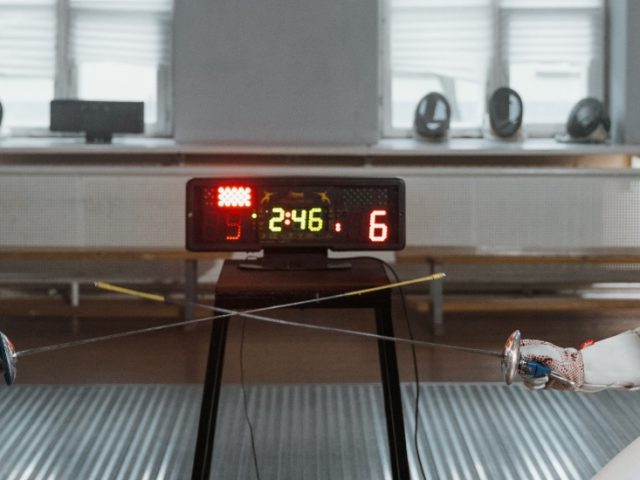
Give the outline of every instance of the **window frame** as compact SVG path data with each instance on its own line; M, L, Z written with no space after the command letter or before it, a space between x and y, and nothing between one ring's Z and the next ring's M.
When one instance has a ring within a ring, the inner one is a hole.
M392 109L391 32L391 0L382 0L380 10L380 70L379 74L380 84L379 104L380 116L380 134L382 139L412 138L416 136L412 129L392 127ZM491 35L492 39L492 53L490 57L485 82L485 114L489 93L502 86L509 85L509 64L504 64L503 46L506 45L501 25L505 15L509 15L509 11L522 11L533 10L529 7L516 7L500 6L500 0L491 0L490 5L493 22ZM598 71L594 62L589 66L587 90L586 95L599 98L605 101L607 93L607 63L605 58L607 31L607 2L602 0L599 21L602 34L601 44L602 54ZM564 121L525 124L525 136L532 138L549 138L565 129ZM478 127L450 127L449 138L482 138L487 119L483 119ZM592 7L567 7L574 11L593 11ZM549 6L541 10L553 10Z
M71 7L69 0L56 0L56 15L57 25L55 51L55 61L53 81L54 85L54 98L77 98L78 86L78 69L69 54L70 48ZM156 72L157 92L157 121L152 124L144 123L144 133L139 135L146 137L171 137L173 133L173 115L172 106L170 101L173 97L172 51L170 48L167 64L159 64ZM57 132L51 132L48 126L36 127L11 127L10 137L49 137L72 136L77 135Z

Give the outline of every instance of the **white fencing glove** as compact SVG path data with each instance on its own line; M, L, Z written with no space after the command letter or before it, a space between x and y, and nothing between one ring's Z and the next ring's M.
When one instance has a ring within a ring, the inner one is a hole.
M572 348L562 348L545 341L527 339L521 340L521 359L525 361L532 360L540 363L549 368L555 373L571 381L576 386L570 386L547 376L538 378L522 375L523 380L528 388L535 389L545 388L563 390L597 391L612 388L621 388L633 390L640 388L640 328L632 331L627 331L591 344L579 350Z
M546 376L536 378L525 375L521 375L527 388L536 390L545 388L563 390L573 390L581 388L584 383L584 366L582 352L573 348L562 348L545 341L530 339L523 339L521 342L521 360L528 361L535 361L549 368L556 374L574 383L571 385Z

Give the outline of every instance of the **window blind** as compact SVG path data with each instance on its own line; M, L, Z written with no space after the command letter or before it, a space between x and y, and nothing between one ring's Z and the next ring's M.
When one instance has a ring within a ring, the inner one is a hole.
M104 61L142 65L158 65L168 63L170 56L170 36L172 5L172 0L70 0L70 58L76 62L95 62Z
M501 0L501 37L506 46L503 50L503 64L522 63L531 63L544 64L555 63L587 65L594 61L601 62L603 55L604 34L602 4L601 0L556 0L552 1L536 0Z
M390 57L392 74L408 74L418 75L429 74L440 75L459 79L478 80L478 74L485 76L492 46L492 17L490 0L390 0Z
M55 67L56 29L56 9L55 0L0 0L0 76L9 77L50 78L54 76Z

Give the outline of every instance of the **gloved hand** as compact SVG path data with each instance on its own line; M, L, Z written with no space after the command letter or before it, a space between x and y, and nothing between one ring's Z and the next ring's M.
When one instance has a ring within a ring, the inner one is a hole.
M554 372L565 378L574 382L575 387L568 385L548 376L536 378L529 376L521 375L524 381L526 387L534 390L541 389L573 390L581 387L584 383L584 365L582 352L573 348L562 348L545 341L530 339L523 339L521 342L521 360L527 361L532 360L540 363L549 368Z

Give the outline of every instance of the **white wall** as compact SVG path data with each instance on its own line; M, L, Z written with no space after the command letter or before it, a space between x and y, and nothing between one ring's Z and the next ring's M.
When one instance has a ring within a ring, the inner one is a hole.
M638 25L640 18L640 0L609 0L609 109L612 120L612 139L618 143L635 144L640 144L640 29Z
M249 144L374 144L378 137L378 6L375 0L298 0L291 2L280 0L177 0L175 6L174 88L175 92L175 137L178 142Z

